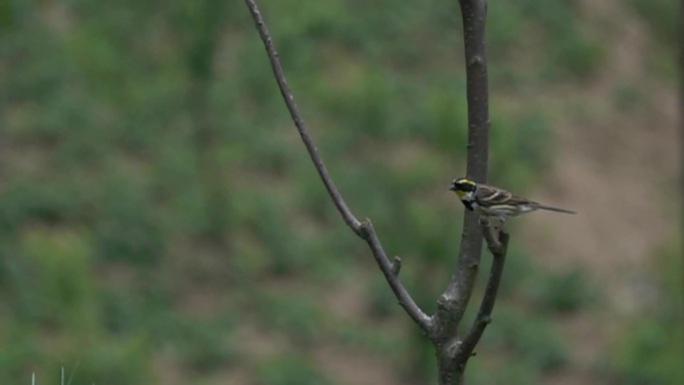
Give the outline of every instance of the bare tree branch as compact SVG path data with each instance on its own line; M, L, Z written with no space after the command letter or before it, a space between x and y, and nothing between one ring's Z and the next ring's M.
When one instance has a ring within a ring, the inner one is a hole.
M488 105L488 84L484 33L485 29L486 0L460 0L463 23L467 80L468 120L467 177L474 181L484 183L487 179L489 118ZM456 269L447 288L440 298L437 315L440 323L456 323L456 325L442 325L446 329L455 329L465 311L471 295L480 260L482 240L482 234L476 213L467 210L464 220L460 252Z
M360 237L367 242L379 266L400 304L414 321L427 333L431 327L431 319L419 307L412 298L399 279L398 273L400 264L393 264L388 258L372 225L371 221L367 219L361 222L354 216L336 187L325 166L299 112L292 93L288 85L277 53L267 27L254 0L245 0L267 52L270 62L280 90L291 116L315 166L330 196L346 224Z
M448 286L437 302L437 313L431 318L421 310L401 283L398 276L401 268L401 260L398 256L391 262L382 246L370 220L359 221L351 212L332 180L323 163L302 119L286 80L270 35L254 0L245 0L264 44L282 95L297 129L328 192L345 222L356 234L367 242L379 266L400 304L414 321L426 332L436 348L440 385L463 384L463 376L466 364L491 318L503 270L509 238L508 234L501 231L495 239L488 222L479 223L476 213L466 212L457 264ZM481 184L487 180L489 120L487 67L485 43L486 0L459 0L463 21L467 83L468 116L467 177ZM483 234L493 258L488 283L476 319L463 340L459 339L459 325L471 297L480 262Z
M475 212L466 211L457 265L448 286L438 300L437 312L433 318L433 333L431 337L437 350L439 371L438 376L440 385L462 384L466 364L472 350L466 355L459 353L467 350L468 346L463 347L464 343L475 345L479 341L478 326L463 342L459 337L458 329L472 294L480 262L482 245L482 230ZM482 183L487 181L489 120L487 62L485 40L486 10L486 0L459 0L463 23L467 85L468 119L467 178ZM494 289L498 288L498 279L492 281ZM497 290L493 290L494 298Z
M361 235L361 224L352 213L334 183L322 161L317 148L311 138L305 123L300 114L293 95L288 85L281 65L279 59L279 55L276 50L270 35L255 1L251 0L245 0L267 52L271 66L283 98L302 140L305 145L313 163L329 194L345 222L357 235Z
M483 224L483 233L487 242L488 247L493 257L492 264L486 289L478 312L475 320L468 333L460 345L455 357L453 361L460 362L465 362L469 357L473 355L473 351L480 339L486 327L491 321L491 314L496 300L501 279L508 247L509 235L503 231L499 232L498 239L494 238L491 229L487 224Z
M362 224L362 230L361 235L368 243L378 264L399 302L413 320L427 333L431 326L431 319L421 310L401 283L398 277L398 273L400 268L400 259L395 258L395 263L390 262L379 240L370 220L366 219Z

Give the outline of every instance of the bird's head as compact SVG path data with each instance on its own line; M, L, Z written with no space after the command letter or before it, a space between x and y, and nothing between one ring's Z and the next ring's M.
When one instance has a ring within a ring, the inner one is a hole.
M474 200L474 196L477 188L477 184L473 181L466 178L459 178L454 180L450 186L449 190L454 191L459 198L461 200L465 202L467 201L469 202Z

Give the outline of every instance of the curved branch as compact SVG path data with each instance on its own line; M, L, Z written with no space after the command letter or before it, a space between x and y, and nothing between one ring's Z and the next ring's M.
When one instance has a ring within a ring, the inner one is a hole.
M346 224L359 236L361 224L348 207L329 174L318 152L318 150L310 136L296 104L294 97L288 85L281 65L279 60L279 56L275 48L267 27L254 0L245 0L260 36L265 46L270 63L283 98L302 140L305 145L313 163L329 194Z
M399 279L398 275L400 263L393 264L388 258L370 221L367 219L362 223L354 216L336 187L325 166L299 112L292 93L287 84L286 79L270 34L254 0L245 0L260 36L265 46L273 72L286 105L319 175L336 207L345 222L356 234L367 242L377 263L400 304L408 314L424 331L428 332L431 326L431 319L419 307L412 298Z
M427 333L431 325L431 319L421 310L401 283L398 275L401 264L400 259L396 256L394 263L390 262L379 240L370 220L366 219L361 226L362 230L361 235L368 243L379 266L400 304L414 321Z

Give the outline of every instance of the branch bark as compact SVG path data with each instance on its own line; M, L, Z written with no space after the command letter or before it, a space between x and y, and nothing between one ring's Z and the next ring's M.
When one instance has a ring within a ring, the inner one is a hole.
M436 348L440 385L462 384L466 364L487 323L498 287L504 258L495 258L488 286L488 292L480 308L482 317L478 318L464 341L460 339L458 329L471 297L480 262L483 231L474 212L466 211L457 265L448 286L438 300L436 313L433 320L434 326L431 337ZM464 38L467 85L468 119L467 178L482 183L487 181L489 121L487 60L485 42L486 10L486 0L460 0ZM485 231L489 232L488 226Z
M268 29L254 0L245 0L268 55L270 63L283 98L302 140L319 175L337 209L345 222L352 231L367 242L379 267L400 304L417 325L427 333L431 327L431 318L420 309L401 282L398 275L400 263L393 264L388 258L370 220L366 218L362 223L357 219L349 208L330 176L310 135L296 104L294 97L288 85L276 50Z
M460 0L463 24L467 81L468 120L467 177L472 180L483 183L487 181L489 114L488 109L488 85L485 38L486 0ZM467 307L478 270L482 245L482 233L476 212L466 211L457 266L448 286L439 299L436 323L445 330L455 330ZM455 333L445 333L445 337L457 335Z
M482 230L485 235L488 247L493 257L493 261L491 267L488 281L478 313L474 322L466 336L460 345L455 357L453 361L460 362L466 362L473 353L475 347L479 341L486 327L491 321L491 314L496 300L501 279L508 247L509 235L503 231L499 233L498 239L494 238L489 225L483 225Z

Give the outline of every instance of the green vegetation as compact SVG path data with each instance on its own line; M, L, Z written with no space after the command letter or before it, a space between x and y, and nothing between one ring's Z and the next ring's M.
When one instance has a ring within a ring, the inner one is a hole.
M374 358L390 360L411 384L434 378L433 352L396 305L365 247L343 226L300 143L279 96L265 54L241 1L54 1L0 1L0 294L0 383L22 383L37 371L42 385L61 367L78 365L72 384L204 383L210 375L226 370L247 371L246 382L272 385L338 383L315 360L315 348L329 343ZM449 277L458 245L461 208L445 190L450 180L464 172L467 118L459 15L456 2L350 1L281 0L262 3L291 85L330 171L358 216L372 218L388 252L404 258L403 278L423 307L432 312L435 299ZM533 264L524 250L511 251L495 325L484 341L472 377L480 383L535 384L545 373L565 366L568 351L552 329L548 313L573 312L588 300L583 274L550 273ZM518 84L589 78L601 66L602 49L575 21L575 1L555 1L490 4L489 38L493 89L515 90ZM550 145L554 118L539 108L509 109L495 95L492 102L491 179L522 191L535 185L554 151ZM529 47L539 68L510 68L523 47ZM338 302L351 298L355 314L340 314ZM504 360L511 369L494 374L487 368ZM649 326L635 346L651 343ZM620 372L628 374L631 356L621 361ZM626 89L624 101L627 109L632 97ZM534 308L535 318L518 308ZM244 338L252 332L263 340Z
M640 0L630 0L628 3L644 20L655 33L660 42L674 46L678 43L677 33L678 25L678 3L666 0L656 0L652 1Z
M684 332L681 327L684 322L684 307L681 300L681 294L684 290L681 273L684 268L680 240L673 240L655 261L653 270L656 276L657 285L654 300L647 309L648 317L632 316L623 332L626 337L615 342L616 355L607 362L618 383L627 384L647 384L668 385L681 384L684 380L684 370L681 360L684 355Z
M289 355L285 355L270 362L264 362L259 370L259 383L267 385L326 385L334 383L329 380L305 357L301 357Z

